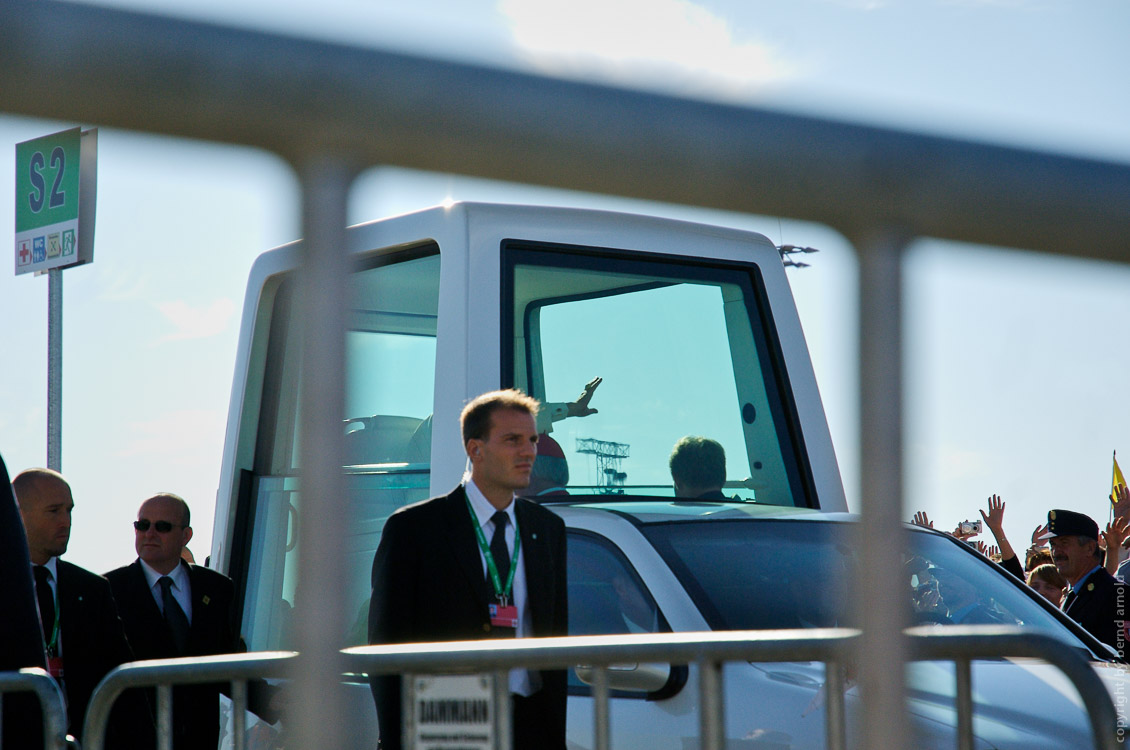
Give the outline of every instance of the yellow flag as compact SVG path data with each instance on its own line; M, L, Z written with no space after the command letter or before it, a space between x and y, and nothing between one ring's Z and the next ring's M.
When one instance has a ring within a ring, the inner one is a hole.
M1115 452L1113 459L1112 487L1110 498L1113 505L1118 496L1116 490L1119 486L1126 487L1127 485L1126 481L1119 467Z

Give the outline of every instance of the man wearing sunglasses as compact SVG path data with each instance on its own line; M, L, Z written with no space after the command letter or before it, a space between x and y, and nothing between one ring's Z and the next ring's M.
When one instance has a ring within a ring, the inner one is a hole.
M192 537L189 506L182 498L171 493L161 493L148 499L141 505L134 525L137 559L134 563L107 573L128 636L137 658L142 660L233 653L243 650L233 627L232 613L234 590L231 580L217 572L182 560L182 551ZM180 749L216 747L219 735L219 694L227 685L209 684L179 687L174 690L173 726L174 747ZM261 716L272 713L260 706L259 690L253 689L249 696L253 710Z

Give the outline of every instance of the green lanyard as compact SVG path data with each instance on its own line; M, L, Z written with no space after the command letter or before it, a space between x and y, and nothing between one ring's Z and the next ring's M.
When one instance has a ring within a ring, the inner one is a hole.
M504 605L509 601L517 566L517 562L521 544L521 540L515 517L514 521L515 533L515 545L509 572L504 589L501 581L496 564L481 526L472 506L469 498L466 499L467 505L480 549L484 555L494 591L499 600Z
M60 625L60 619L59 604L57 590L58 581L56 580L56 586L52 587L52 594L54 606L54 619L50 641L45 644L48 655L54 657L57 653L57 647Z

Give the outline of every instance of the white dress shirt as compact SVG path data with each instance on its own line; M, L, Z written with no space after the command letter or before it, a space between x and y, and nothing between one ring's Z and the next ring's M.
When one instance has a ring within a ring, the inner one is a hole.
M517 559L513 558L517 528L515 520L514 503L513 498L503 511L507 513L509 520L505 533L506 542L512 566L516 566L511 597L518 613L517 637L531 637L531 620L528 609L526 577L524 567L524 552L520 549ZM486 540L491 540L495 525L491 519L497 510L473 482L469 480L465 486L466 494ZM535 682L540 682L538 676L527 670L514 669L510 673L509 683L511 692L519 695L528 696L536 692ZM484 578L487 574L487 565L485 555L480 547L480 557Z
M180 606L191 625L192 619L192 599L191 590L187 567L182 563L167 575L172 581L171 590L175 599ZM152 568L143 560L139 559L151 592L157 604L159 611L163 612L164 608L162 591L159 581L163 575Z

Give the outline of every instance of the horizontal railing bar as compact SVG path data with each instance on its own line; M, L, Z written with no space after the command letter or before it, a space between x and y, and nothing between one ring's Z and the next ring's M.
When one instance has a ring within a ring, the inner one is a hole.
M1130 260L1130 165L754 108L740 104L703 101L513 71L91 5L40 0L6 0L0 4L0 109L5 112L268 148L297 164L314 153L341 153L361 163L399 166L823 222L850 236L878 226L900 226L910 234L1116 260Z
M504 671L513 668L564 668L579 664L597 667L636 662L694 663L811 661L850 663L860 633L852 628L674 633L471 641L367 646L345 649L342 653L343 671L357 673L449 673L469 671ZM1075 685L1091 720L1096 746L1102 750L1116 749L1117 714L1109 694L1084 653L1049 635L1015 627L979 626L950 626L940 632L935 628L907 629L910 659L940 661L1010 658L1036 658L1057 667ZM104 726L114 700L124 689L164 683L186 684L288 676L302 657L293 652L266 652L262 653L135 662L117 667L101 682L91 702L84 734L89 750L99 750L101 744L89 734L92 727Z

